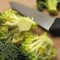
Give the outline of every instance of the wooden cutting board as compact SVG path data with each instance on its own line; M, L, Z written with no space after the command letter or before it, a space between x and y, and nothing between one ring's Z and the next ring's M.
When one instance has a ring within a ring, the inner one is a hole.
M0 0L0 13L5 11L6 10L10 8L9 2L12 2L10 1L21 3L25 5L34 9L36 9L36 0ZM54 42L57 53L57 60L60 60L60 37L55 37L51 36L48 32L49 37L54 40L52 41ZM46 31L44 30L40 27L39 27L34 31L40 35L41 34ZM48 10L44 10L44 12L42 13L49 15L47 11ZM53 16L55 17L53 18L60 17L60 11L57 16Z

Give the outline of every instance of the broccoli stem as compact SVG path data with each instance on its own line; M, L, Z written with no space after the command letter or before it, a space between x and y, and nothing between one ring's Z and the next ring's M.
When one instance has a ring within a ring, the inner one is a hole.
M57 9L57 5L58 1L56 0L46 0L47 4L47 8L50 14L55 15L58 13Z
M41 46L47 47L46 46L48 45L44 44L45 42L46 41L42 39L45 37L38 37L40 38L36 37L35 36L34 40L37 40L35 41L31 44L29 46L31 49L31 51L36 51L36 53ZM33 48L33 49L32 50L32 48Z
M42 10L46 7L46 3L42 1L37 1L37 9L41 11L44 11Z
M53 45L51 40L50 43L48 40L47 42L45 38L49 39L45 36L44 37L44 33L42 36L33 38L32 43L32 45L30 42L29 46L32 52L33 51L38 51L38 49L42 46L46 47L47 46L46 44L48 41L48 44ZM46 34L46 33L45 32L45 34ZM34 41L33 42L33 40L34 40ZM32 48L33 48L33 49L32 50Z

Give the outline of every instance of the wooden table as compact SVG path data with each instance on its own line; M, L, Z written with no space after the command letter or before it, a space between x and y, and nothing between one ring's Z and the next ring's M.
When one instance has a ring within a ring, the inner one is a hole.
M13 1L16 2L21 3L32 8L36 9L36 0L0 0L0 12L4 12L6 10L10 8L9 2ZM49 34L47 35L49 35L52 40L53 38L53 41L55 45L55 47L57 51L57 60L60 60L60 37L54 37ZM46 32L41 28L37 28L36 31L38 34L43 34L41 33ZM60 17L60 11L57 16L53 16L55 17L53 18ZM43 13L46 14L48 14L49 15L47 11L45 9Z

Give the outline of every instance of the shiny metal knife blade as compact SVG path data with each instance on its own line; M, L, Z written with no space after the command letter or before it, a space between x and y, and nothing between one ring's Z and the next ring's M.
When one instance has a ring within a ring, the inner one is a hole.
M23 15L30 17L33 17L35 22L37 22L37 24L41 26L43 28L47 30L49 30L51 26L55 20L55 19L49 16L44 14L41 12L28 7L22 4L14 2L11 2L10 4L13 9L14 9Z

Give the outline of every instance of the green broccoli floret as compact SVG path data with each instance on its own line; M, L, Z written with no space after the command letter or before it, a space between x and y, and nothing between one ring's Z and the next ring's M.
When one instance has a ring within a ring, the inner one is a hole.
M45 6L46 9L47 7L48 12L52 15L56 15L58 13L57 6L59 1L57 0L37 0L37 6L38 10L43 10Z
M8 10L3 13L2 14L3 19L5 20L5 24L3 25L7 25L11 27L17 27L21 33L22 30L23 31L28 31L32 28L33 29L38 25L33 21L33 17L31 20L29 17L26 17L19 15L17 11L10 9Z
M60 12L60 2L59 0L57 7L57 8Z
M41 11L43 11L44 8L46 8L45 0L37 0L37 9Z
M0 24L1 26L4 22L2 15L2 13L0 13Z
M32 29L36 28L37 24L33 21L33 17L32 19L28 17L23 17L21 16L17 25L21 33L21 31L28 31L31 29Z
M20 52L21 56L25 56L25 59L28 60L50 60L55 58L56 57L56 53L52 40L45 35L47 34L42 34L44 35L39 36L41 37L35 36L31 38L27 38L21 45L20 48Z
M6 40L6 39L8 35L8 30L7 26L0 26L0 42L2 40Z
M15 45L11 44L3 44L1 41L0 43L0 60L15 60L17 57L19 53L17 52L19 52L17 47Z
M25 40L25 39L30 38L32 38L36 35L37 36L35 33L34 35L30 32L23 32L19 34L19 32L15 32L12 37L12 40L10 35L9 39L6 40L5 43L10 43L18 45L22 44Z
M18 21L20 16L15 10L10 9L2 13L2 16L5 21L6 26L7 25L10 25L15 26L16 25Z

